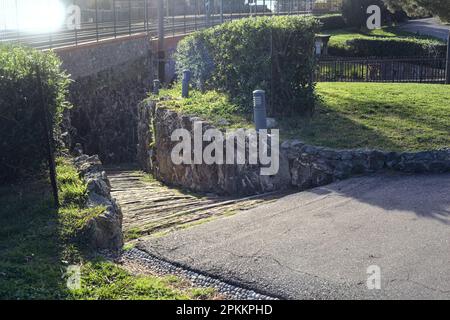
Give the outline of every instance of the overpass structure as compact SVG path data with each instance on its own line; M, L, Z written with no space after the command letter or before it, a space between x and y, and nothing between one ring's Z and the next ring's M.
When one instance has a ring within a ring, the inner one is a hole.
M77 45L139 34L145 34L151 37L161 36L161 31L167 36L174 36L187 33L237 19L254 16L307 14L338 11L341 0L0 0L0 43L19 43L41 49L49 49Z

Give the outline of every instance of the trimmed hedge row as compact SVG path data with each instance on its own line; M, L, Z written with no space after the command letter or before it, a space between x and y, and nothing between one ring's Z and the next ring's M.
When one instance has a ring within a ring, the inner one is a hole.
M321 30L333 30L342 29L346 27L347 25L342 15L343 14L329 14L317 17L321 25Z
M185 38L179 44L175 55L177 72L180 76L183 69L190 69L192 73L192 82L198 89L203 90L215 89L227 93L232 101L241 106L243 111L250 112L252 108L252 92L256 89L262 89L266 91L269 114L289 114L295 112L311 113L315 102L313 73L316 63L316 59L313 52L315 34L319 27L318 20L312 17L288 16L278 16L276 17L262 17L237 20L198 32Z
M62 111L69 106L66 100L69 81L68 76L60 70L60 60L51 52L45 53L35 50L17 46L0 46L0 134L1 138L0 149L0 181L4 182L17 180L39 172L44 166L46 158L46 137L44 116L47 111L48 128L57 134L59 125L62 119ZM38 81L37 71L39 72L41 81Z
M444 56L446 52L446 45L433 40L406 38L356 38L346 42L346 46L336 46L330 45L329 50L329 54L334 56L357 57L416 57L421 56L433 57Z

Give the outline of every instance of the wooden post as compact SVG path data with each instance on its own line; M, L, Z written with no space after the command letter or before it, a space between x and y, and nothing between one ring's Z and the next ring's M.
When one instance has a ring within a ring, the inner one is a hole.
M447 43L447 51L446 68L446 84L450 84L450 31L449 33Z

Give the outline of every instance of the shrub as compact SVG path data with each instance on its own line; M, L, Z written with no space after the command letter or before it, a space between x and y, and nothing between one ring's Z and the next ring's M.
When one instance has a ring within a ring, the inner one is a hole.
M366 11L368 7L372 5L376 5L380 7L381 11L382 23L387 24L394 22L398 22L402 21L407 18L404 12L395 12L393 13L388 10L385 4L382 0L344 0L342 8L342 13L345 21L348 26L360 28L365 28L366 26L367 19L369 16Z
M328 52L332 55L337 56L362 57L410 57L427 56L432 57L443 56L446 51L446 45L439 43L438 41L422 39L404 38L356 38L346 42L345 46L330 47Z
M183 69L192 69L192 83L201 90L215 89L227 93L232 101L240 106L245 111L250 111L252 104L252 92L256 89L261 89L266 91L269 113L284 114L294 112L311 112L314 105L315 98L314 94L313 73L316 61L313 52L315 32L318 28L318 21L312 17L264 17L236 20L203 31L197 32L181 41L175 54L176 66L179 75Z
M333 30L342 29L346 27L346 24L344 19L342 15L340 14L329 14L318 17L318 19L321 24L321 30Z
M67 75L60 70L60 60L51 52L45 53L34 50L16 46L0 46L0 135L2 139L0 146L0 176L2 181L11 181L23 177L27 174L35 173L41 169L46 159L46 136L43 114L47 113L49 130L58 133L58 126L61 120L63 110L69 106L66 100L67 89L69 82ZM40 86L37 77L37 70L39 70L41 81ZM39 92L42 87L42 98Z

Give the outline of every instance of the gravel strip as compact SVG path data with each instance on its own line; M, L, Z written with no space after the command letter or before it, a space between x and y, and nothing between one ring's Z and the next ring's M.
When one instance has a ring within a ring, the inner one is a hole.
M158 274L165 275L169 274L176 275L189 280L195 285L201 287L206 287L215 288L219 294L221 294L230 299L243 300L277 300L276 298L261 294L254 291L242 288L226 283L214 278L200 274L200 273L185 269L163 260L138 249L134 248L123 252L122 258L132 260L136 260Z

